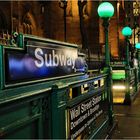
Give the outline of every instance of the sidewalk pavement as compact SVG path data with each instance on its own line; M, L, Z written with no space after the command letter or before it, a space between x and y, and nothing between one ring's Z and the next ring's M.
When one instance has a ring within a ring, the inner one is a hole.
M114 105L114 110L115 120L116 120L118 125L117 126L117 127L113 133L113 136L112 134L111 139L132 139L132 140L136 139L140 139L140 91L137 96L136 97L136 98L130 106L128 105Z

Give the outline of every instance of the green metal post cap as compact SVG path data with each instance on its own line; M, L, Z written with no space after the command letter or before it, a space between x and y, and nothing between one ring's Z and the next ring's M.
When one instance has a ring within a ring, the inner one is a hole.
M102 18L108 18L113 16L114 12L114 8L112 4L108 2L104 2L100 4L98 8L98 15Z
M135 46L136 49L140 49L140 43L137 43Z
M127 26L122 29L122 33L125 37L133 35L132 34L132 29L129 27Z

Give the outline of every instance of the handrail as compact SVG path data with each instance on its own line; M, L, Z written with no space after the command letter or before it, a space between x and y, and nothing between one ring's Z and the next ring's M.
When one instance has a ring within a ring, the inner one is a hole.
M99 75L95 77L91 77L87 79L82 80L77 82L77 81L72 82L70 85L71 86L80 84L84 82L85 84L85 82L89 82L90 81L91 82L101 79L105 78L107 75L108 74L103 74Z

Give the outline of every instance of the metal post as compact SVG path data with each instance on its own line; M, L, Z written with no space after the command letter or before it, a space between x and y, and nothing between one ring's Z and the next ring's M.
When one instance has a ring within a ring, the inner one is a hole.
M138 77L140 83L140 51L138 49ZM137 34L138 36L138 42L140 42L140 27Z
M127 26L122 29L122 33L125 37L126 46L126 50L125 65L125 88L126 86L125 95L124 104L129 105L131 104L130 89L130 71L129 56L129 38L132 34L132 29L129 27Z
M135 45L135 40L136 34L135 36L136 28L136 22L135 24L136 20L135 22L136 18L135 16L134 19L134 47Z
M108 108L109 121L110 125L113 125L114 120L113 115L113 98L111 89L112 87L112 78L111 73L112 69L111 71L110 60L110 53L109 49L108 36L108 30L109 22L109 18L113 16L114 12L114 8L112 4L108 2L104 2L100 4L98 8L98 12L99 16L103 19L103 23L105 35L105 67L104 72L107 73L106 85L106 89L108 97L108 104L109 110Z
M110 65L110 55L108 41L108 29L109 25L108 18L105 18L103 21L104 30L105 36L105 63L108 68Z
M11 1L11 33L13 33L13 1Z
M140 51L138 49L138 77L140 83Z
M64 41L66 42L67 41L66 32L66 12L67 4L67 0L60 0L59 3L59 7L63 9L64 11L64 16L63 14L64 22Z
M128 42L129 44L128 35L125 39L126 43L126 58L125 63L126 61L125 72L125 80L126 78L125 82L126 88L126 92L125 97L124 104L126 104L130 105L131 104L130 91L130 71L129 58L129 49Z
M66 34L66 14L67 2L65 0L64 5L64 41L66 42L67 41Z
M111 87L112 83L111 73L110 58L110 54L108 40L108 34L109 20L108 22L109 18L105 18L104 17L103 22L105 37L105 71L108 75L107 80L107 91L108 95L109 109L109 116L110 124L113 124L113 100L111 88L112 86Z

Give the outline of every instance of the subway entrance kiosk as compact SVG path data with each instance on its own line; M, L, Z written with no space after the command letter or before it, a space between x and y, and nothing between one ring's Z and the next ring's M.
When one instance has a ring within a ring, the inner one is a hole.
M104 138L108 133L113 124L113 117L110 113L112 106L107 90L106 82L107 78L107 74L103 73L95 77L89 77L87 73L87 66L85 60L82 55L78 54L78 50L77 45L56 41L42 38L38 38L34 36L19 34L14 34L14 38L11 41L13 45L0 45L0 138L4 138L8 139L12 138L25 139L34 139L32 138L41 139L87 139Z

